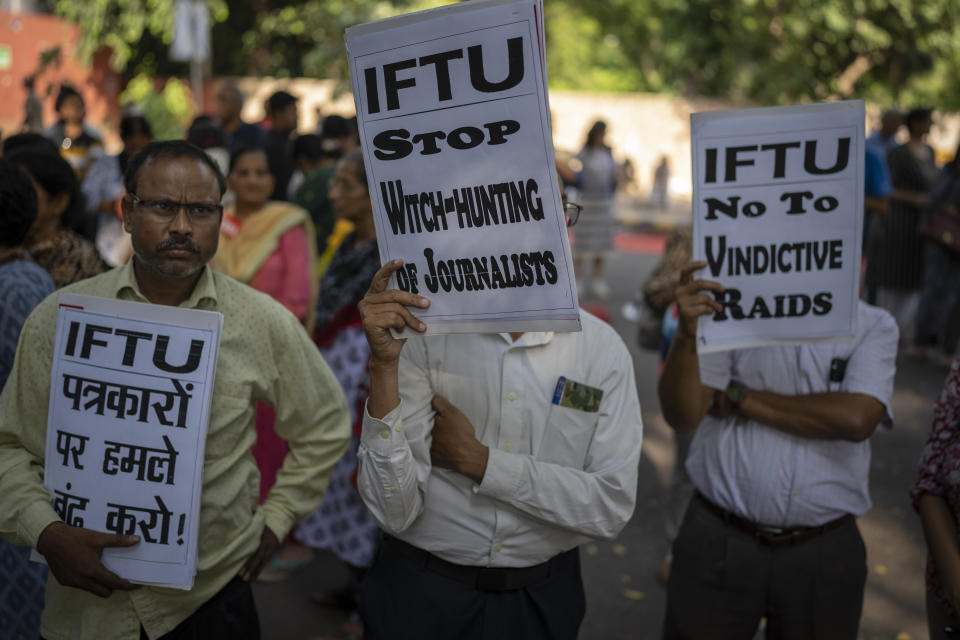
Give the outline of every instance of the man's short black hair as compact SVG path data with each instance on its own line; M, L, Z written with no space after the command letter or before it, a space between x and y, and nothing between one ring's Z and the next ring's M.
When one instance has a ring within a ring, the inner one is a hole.
M36 219L38 203L36 191L27 173L19 165L0 157L0 245L7 247L16 247L22 245L29 229Z
M198 160L206 164L215 175L220 191L221 199L227 189L226 180L218 165L200 148L188 142L181 140L170 140L168 141L157 141L148 143L143 150L130 160L124 176L124 187L129 194L136 194L139 173L143 165L150 161L158 159L177 159L184 158Z
M224 131L212 117L206 116L198 116L193 122L187 132L186 137L187 141L203 149L222 147L226 147L226 143Z
M153 138L153 133L149 122L143 115L127 114L121 119L119 127L119 134L122 140L126 140L133 135L141 135L151 139Z
M305 156L311 160L318 160L328 156L324 144L324 137L314 134L305 134L297 136L294 141L292 154L294 158L301 156Z
M58 113L67 99L74 96L78 98L83 105L84 101L82 96L72 85L65 84L60 87L55 103L55 109Z
M50 139L38 133L26 132L12 135L2 141L2 153L6 155L20 148L37 147L45 149L54 153L59 154L59 147Z
M327 116L323 119L321 129L324 137L331 138L343 138L351 135L351 129L347 119L335 114Z
M292 104L295 104L299 99L288 92L281 90L272 94L267 101L267 108L270 115L276 114Z
M905 118L905 123L909 131L912 133L922 124L926 122L932 118L933 110L932 108L916 108L909 111Z

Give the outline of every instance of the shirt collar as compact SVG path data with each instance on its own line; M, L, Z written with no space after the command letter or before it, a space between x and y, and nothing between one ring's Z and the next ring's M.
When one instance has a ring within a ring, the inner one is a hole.
M551 331L547 332L525 332L515 343L509 333L499 333L498 335L502 338L509 344L516 347L527 347L544 345L550 342L554 336L554 332Z
M214 274L209 265L205 265L198 281L187 300L180 304L179 307L194 308L199 307L201 302L209 298L215 308L218 303ZM149 301L142 293L137 282L133 265L134 259L132 258L127 263L118 269L117 281L114 293L115 297L120 298L122 293L129 291L135 300L149 303Z

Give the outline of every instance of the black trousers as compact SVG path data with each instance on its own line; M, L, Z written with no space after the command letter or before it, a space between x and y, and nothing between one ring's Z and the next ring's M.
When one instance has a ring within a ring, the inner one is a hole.
M162 636L159 640L208 640L221 638L235 640L260 640L260 625L252 590L250 584L236 576L220 591L169 633ZM140 635L141 640L149 640L145 631L142 627Z
M518 589L503 591L483 591L425 568L390 544L381 545L374 563L361 588L360 613L363 620L365 640L575 640L585 612L585 601L578 551L558 557L552 566L550 575L539 583Z
M673 547L673 560L667 591L667 608L663 631L664 640L752 640L762 617L767 618L766 637L770 640L856 640L861 615L866 574L866 554L864 544L854 519L817 537L792 546L773 548L725 522L695 499L690 504Z

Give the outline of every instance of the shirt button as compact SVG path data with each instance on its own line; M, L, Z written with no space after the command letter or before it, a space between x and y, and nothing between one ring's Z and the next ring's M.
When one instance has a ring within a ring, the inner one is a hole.
M398 488L394 486L392 487L390 487L390 493L394 494L398 492Z
M395 427L395 431L398 432L400 432L402 428L402 426L401 424L397 424Z
M504 445L504 450L508 452L512 451L513 446L511 442L510 444L509 442Z
M390 437L390 433L388 429L384 429L380 431L380 437L384 439L388 439Z
M494 548L495 552L499 552L502 551L503 546L501 543L497 543Z
M516 393L512 392L511 392L507 394L507 398L512 401L515 400L516 396Z

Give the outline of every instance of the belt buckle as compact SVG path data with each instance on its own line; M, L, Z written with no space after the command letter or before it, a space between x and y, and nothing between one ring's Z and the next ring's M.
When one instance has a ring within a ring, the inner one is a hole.
M756 525L755 536L762 542L766 542L768 543L775 542L794 536L793 532L786 533L786 529L770 526Z
M476 588L481 591L505 591L508 579L508 572L502 569L490 568L482 568L477 575Z

